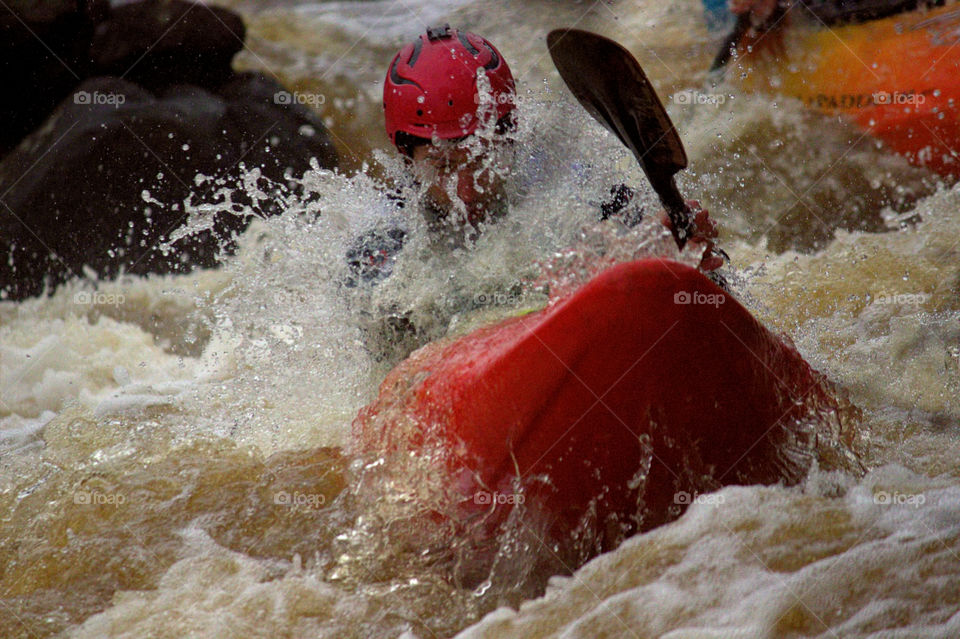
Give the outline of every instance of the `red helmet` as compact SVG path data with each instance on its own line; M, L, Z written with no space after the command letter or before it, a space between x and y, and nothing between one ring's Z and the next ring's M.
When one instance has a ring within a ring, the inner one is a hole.
M480 125L477 71L482 67L490 84L499 121L514 109L514 79L506 62L494 46L482 37L445 26L438 28L430 28L415 41L404 46L390 63L384 86L385 127L391 140L402 152L409 152L397 139L398 132L426 140L436 136L442 139L459 138L475 132Z

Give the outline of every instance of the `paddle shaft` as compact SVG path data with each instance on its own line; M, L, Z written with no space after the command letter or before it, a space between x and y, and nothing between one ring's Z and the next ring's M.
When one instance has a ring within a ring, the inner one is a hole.
M691 221L692 215L675 182L674 175L667 173L648 173L648 178L665 209L671 224L672 233L679 249L683 249L693 230Z
M725 39L721 48L718 52L709 70L710 72L714 72L723 69L731 58L737 46L752 24L749 13L744 13L739 15L732 31Z

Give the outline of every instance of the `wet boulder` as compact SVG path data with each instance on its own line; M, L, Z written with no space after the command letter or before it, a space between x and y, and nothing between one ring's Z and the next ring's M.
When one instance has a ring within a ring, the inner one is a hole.
M218 94L227 106L226 122L237 137L236 141L245 151L244 164L259 167L271 178L277 180L289 169L293 169L299 178L309 165L309 158L315 157L321 166L329 168L335 167L339 159L322 120L314 110L291 99L292 94L276 81L261 73L248 72L238 74L218 89Z
M0 110L5 116L4 126L0 130L0 156L14 148L19 141L37 127L80 82L89 77L111 75L126 79L155 90L174 84L193 84L212 89L232 78L231 59L243 47L245 28L241 17L227 9L181 0L145 0L111 7L109 0L8 0L0 9Z
M45 3L11 0L0 11L0 106L6 118L0 137L0 299L29 297L91 270L102 278L123 273L168 273L215 265L218 251L232 249L231 239L248 224L242 216L227 214L217 218L208 230L166 247L166 240L186 219L183 201L202 202L215 195L213 182L194 182L198 175L236 181L242 166L259 168L266 182L283 185L287 175L302 175L314 157L322 167L337 165L336 151L318 114L292 99L279 83L259 73L236 73L231 66L232 57L242 48L246 29L240 16L226 9L182 0L143 0L111 4L106 0L54 0Z
M186 221L183 200L212 201L216 185L195 183L197 174L236 181L242 164L259 167L264 177L283 185L288 173L300 176L314 157L321 166L333 167L338 159L318 115L298 105L274 104L274 95L284 88L260 74L241 74L223 86L222 96L195 85L175 85L155 93L129 81L109 77L89 79L57 107L47 122L0 162L0 255L5 263L0 270L0 296L16 299L39 294L61 282L92 270L100 277L112 277L122 272L138 274L180 272L214 265L221 246L230 249L230 238L245 228L249 220L240 215L220 214L208 231L178 241L170 251L164 248L165 240Z
M110 11L109 0L6 0L0 11L0 113L4 113L4 122L0 130L0 156L12 149L25 136L38 126L63 98L67 96L90 71L89 51L96 26L104 20Z
M192 84L211 89L232 77L232 57L244 47L245 27L241 17L228 9L182 0L144 0L114 7L107 19L97 25L90 48L90 58L97 74L121 77L154 90L174 84Z

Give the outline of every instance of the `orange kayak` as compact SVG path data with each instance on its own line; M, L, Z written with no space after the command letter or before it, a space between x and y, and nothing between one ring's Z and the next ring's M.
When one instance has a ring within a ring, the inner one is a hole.
M827 114L846 116L915 164L949 176L960 176L960 6L955 4L931 10L920 10L864 23L817 29L807 25L769 34L752 45L743 42L739 50L736 64L740 73L731 73L747 90L792 96Z

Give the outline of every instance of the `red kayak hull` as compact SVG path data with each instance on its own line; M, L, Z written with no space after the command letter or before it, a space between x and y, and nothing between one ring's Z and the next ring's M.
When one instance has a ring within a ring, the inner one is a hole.
M786 453L796 424L832 401L825 378L813 370L794 349L761 325L743 306L698 271L675 262L652 259L612 266L571 295L543 310L476 331L453 342L431 344L413 354L386 377L377 400L360 412L353 426L362 451L383 455L440 441L446 451L442 469L460 489L463 514L490 513L489 522L501 523L516 501L514 493L520 485L526 509L540 517L539 531L551 542L565 539L578 529L601 551L637 529L646 529L674 518L698 490L710 490L727 483L795 481L803 474L804 462Z

